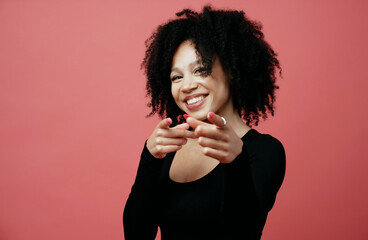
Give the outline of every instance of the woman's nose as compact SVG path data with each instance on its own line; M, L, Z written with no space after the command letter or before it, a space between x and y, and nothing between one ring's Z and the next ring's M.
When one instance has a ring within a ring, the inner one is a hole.
M189 92L197 88L198 87L198 83L195 79L194 77L186 77L183 82L182 89L183 92Z

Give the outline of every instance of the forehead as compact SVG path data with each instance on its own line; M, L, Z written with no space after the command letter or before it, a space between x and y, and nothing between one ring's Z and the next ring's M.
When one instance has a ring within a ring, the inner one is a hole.
M196 52L195 45L189 40L187 40L180 44L175 53L173 57L172 64L172 69L177 68L183 67L189 65L196 65L200 63L200 59Z

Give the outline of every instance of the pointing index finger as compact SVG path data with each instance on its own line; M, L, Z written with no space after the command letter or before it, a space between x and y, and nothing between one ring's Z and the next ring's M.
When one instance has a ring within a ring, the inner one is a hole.
M163 119L159 124L160 129L161 128L165 128L168 129L170 125L172 122L171 118L165 118L167 119Z
M171 128L175 133L174 135L177 137L191 138L195 138L195 136L194 132L188 130L190 126L189 125L189 124L185 122L185 123L180 124L175 126Z
M220 128L222 128L226 126L226 122L225 118L222 117L212 112L209 112L207 116L208 120L215 125Z
M186 119L186 121L189 125L191 128L195 129L200 125L206 124L205 123L192 117L188 116Z
M185 122L186 123L182 123L171 128L174 129L181 129L188 130L190 126L189 125L189 124Z

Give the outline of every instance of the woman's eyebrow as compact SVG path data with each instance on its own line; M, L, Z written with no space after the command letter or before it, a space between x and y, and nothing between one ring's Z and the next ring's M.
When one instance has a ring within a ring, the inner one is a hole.
M190 63L189 66L191 68L192 68L197 65L200 64L201 66L202 62L200 60L196 60L196 61ZM177 71L181 70L177 67L175 67L171 69L171 72Z

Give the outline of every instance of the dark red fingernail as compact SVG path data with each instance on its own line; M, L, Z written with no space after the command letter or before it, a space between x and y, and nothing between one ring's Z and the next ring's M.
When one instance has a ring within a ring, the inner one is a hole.
M213 116L215 116L213 112L210 112L209 114L209 118L211 118L211 119L215 117Z
M191 117L187 114L183 114L183 116L186 120L188 117Z

